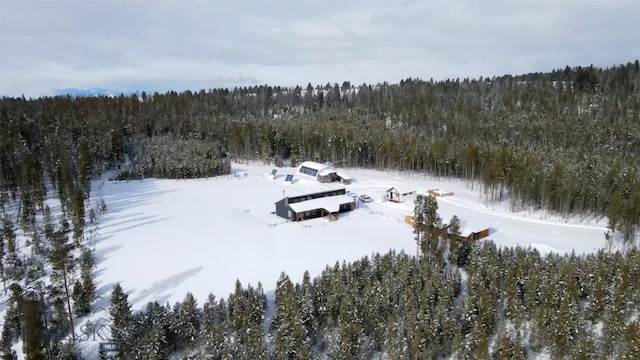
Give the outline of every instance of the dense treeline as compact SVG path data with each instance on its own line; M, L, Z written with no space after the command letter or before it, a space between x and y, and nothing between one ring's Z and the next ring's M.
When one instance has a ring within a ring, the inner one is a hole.
M73 359L75 350L73 342L76 338L74 322L90 313L97 296L94 280L95 266L91 242L99 215L107 210L103 202L98 202L94 207L90 208L89 223L91 229L78 238L64 212L57 218L53 216L48 206L44 204L44 213L30 232L15 226L8 215L3 216L3 227L0 239L0 268L6 307L0 342L0 352L2 359L17 359L17 354L11 347L21 339L23 352L28 359ZM18 235L25 237L22 247L18 245Z
M158 136L151 138L137 136L127 140L126 152L131 161L117 174L117 180L140 179L153 177L183 179L208 177L231 173L231 168L230 162L225 160L226 156L216 143L204 142L198 139L176 139L171 136Z
M351 263L330 265L314 280L305 272L302 283L293 284L285 273L276 284L274 315L263 324L263 318L268 309L261 286L244 288L237 282L235 291L228 299L211 297L199 308L189 293L183 302L173 306L150 303L144 311L133 313L126 305L126 296L118 285L114 290L112 313L116 326L113 331L128 335L119 339L120 358L162 359L175 352L200 359L313 359L327 355L332 359L420 359L452 357L462 359L526 359L531 353L545 353L553 358L610 359L634 359L640 356L639 318L640 308L640 252L633 250L623 255L601 252L586 256L552 254L541 256L536 250L520 248L497 249L493 243L486 242L469 250L460 273L456 263L417 261L415 257L400 253L376 254Z

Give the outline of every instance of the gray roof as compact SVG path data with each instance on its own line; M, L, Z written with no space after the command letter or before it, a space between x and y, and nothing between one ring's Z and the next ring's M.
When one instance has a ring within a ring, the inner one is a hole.
M319 209L324 209L331 212L338 212L341 204L354 203L354 199L352 197L345 195L337 195L335 196L330 196L289 204L290 208L297 213Z

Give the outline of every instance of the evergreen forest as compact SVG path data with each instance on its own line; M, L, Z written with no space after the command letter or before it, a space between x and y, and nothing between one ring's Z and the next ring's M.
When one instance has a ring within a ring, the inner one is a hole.
M417 197L414 235L420 252L416 257L401 253L373 254L353 263L330 264L321 275L294 284L284 272L275 287L274 302L269 302L261 284L236 284L236 291L225 298L211 297L201 305L189 294L178 304L149 303L143 311L132 311L119 284L112 289L110 308L113 345L117 359L191 358L196 359L422 359L433 358L490 359L524 359L543 352L552 358L593 359L639 359L640 350L640 63L635 61L606 68L572 66L549 72L444 81L405 79L396 84L330 84L301 87L257 86L229 89L90 97L55 96L34 99L0 98L0 204L1 212L0 266L6 314L1 331L0 358L17 359L12 346L20 341L28 359L81 359L72 329L97 303L91 228L109 208L92 187L93 180L107 176L115 180L154 178L188 179L229 175L232 161L259 160L279 166L287 159L292 167L306 160L330 162L340 167L406 171L463 179L478 191L487 204L507 200L511 209L540 209L550 214L582 220L608 218L608 230L602 238L624 244L623 251L602 250L592 255L542 254L531 248L498 248L489 241L469 244L458 241L457 218L440 220L433 197ZM59 209L51 209L45 200L54 198L59 202Z

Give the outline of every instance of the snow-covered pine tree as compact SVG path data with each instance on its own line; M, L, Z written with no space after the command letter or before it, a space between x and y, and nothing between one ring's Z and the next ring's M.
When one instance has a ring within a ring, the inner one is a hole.
M621 352L620 359L628 360L635 359L640 359L640 322L637 318L636 320L630 321L626 327L623 336L623 349Z
M426 196L422 195L418 195L414 201L414 232L415 234L420 256L427 258L430 264L433 260L436 247L442 228L442 221L438 214L438 206L436 198L432 195Z
M460 241L461 231L460 219L455 215L453 215L449 223L447 230L450 241L449 242L450 246L449 257L448 261L453 264L454 263L460 265L458 261L460 254L460 248L462 247L463 243Z
M85 248L82 252L80 258L80 280L75 283L73 288L74 300L74 308L76 315L81 316L88 314L90 312L92 303L95 295L95 286L93 280L93 273L94 265L92 253L89 249Z
M225 320L227 314L220 314L220 307L214 295L210 294L203 306L203 313L202 326L203 330L201 336L200 357L207 360L215 360L223 359L226 352L230 357L228 346L226 348L226 333L225 329L226 325Z
M5 248L7 240L5 239L12 235L11 234L10 220L6 215L3 219L3 226L2 233L0 236L0 276L2 277L4 294L7 294L7 289L5 271Z
M22 329L23 350L27 359L32 360L46 360L46 355L45 351L47 339L46 329L43 322L42 305L37 294L27 291L22 299L22 315L24 319L24 326Z
M264 339L264 315L265 307L264 296L261 284L259 283L256 289L249 285L246 293L247 299L247 314L248 320L246 324L246 343L244 344L245 354L248 359L263 360L267 360L269 357L268 351Z
M161 360L167 358L167 352L166 335L165 331L162 327L161 323L154 323L150 330L147 334L142 345L136 346L136 351L137 354L136 359L153 360Z
M74 331L71 301L71 285L70 281L75 267L75 260L72 253L73 245L69 243L66 231L64 231L65 226L62 224L63 230L55 232L50 240L52 249L49 255L49 259L52 267L51 277L52 285L57 288L63 291L67 314L69 315L69 331L73 339L75 339L75 333ZM66 222L63 217L62 222Z
M271 327L273 334L275 344L274 357L279 360L286 359L309 359L309 345L307 339L307 334L301 316L300 310L294 296L294 290L293 285L286 273L282 273L277 283L275 296L276 312L272 320Z
M296 294L296 299L300 312L301 319L307 335L307 336L312 344L314 342L314 338L317 332L316 323L314 316L315 311L313 301L314 294L309 272L305 271L303 275L302 283L300 287L300 291Z
M507 329L503 328L497 333L493 351L492 358L498 360L525 360L524 354L508 334Z
M88 313L88 309L82 300L83 289L80 281L76 280L74 284L72 290L73 308L75 316L82 316Z
M132 347L131 339L132 325L132 314L128 300L128 295L123 290L120 284L118 282L112 290L110 312L111 319L112 323L111 328L111 335L115 346L117 350L119 359L128 359L129 352Z
M24 270L22 262L19 257L17 245L14 225L9 216L4 216L3 220L1 237L0 242L0 256L4 256L0 262L0 269L4 284L5 277L12 281L17 281L21 280L24 274ZM6 254L3 252L6 244Z
M3 360L17 360L17 355L16 351L11 348L13 344L13 335L11 330L9 326L5 323L2 328L2 336L0 342L0 358Z
M182 303L178 305L177 313L174 313L172 317L174 320L171 324L173 331L176 336L176 340L178 349L188 352L196 341L201 330L201 311L198 307L197 302L192 293L188 292L185 297Z

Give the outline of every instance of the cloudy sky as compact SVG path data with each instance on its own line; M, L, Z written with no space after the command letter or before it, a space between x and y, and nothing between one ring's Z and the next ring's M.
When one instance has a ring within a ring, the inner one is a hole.
M560 0L392 1L369 0L331 1L286 0L256 1L230 0L192 1L36 1L0 0L0 95L33 97L52 94L56 89L101 87L121 91L149 90L159 91L241 86L264 84L292 86L350 81L355 84L388 81L394 83L408 77L443 79L546 71L570 65L611 66L640 58L640 1L607 0L599 1Z

